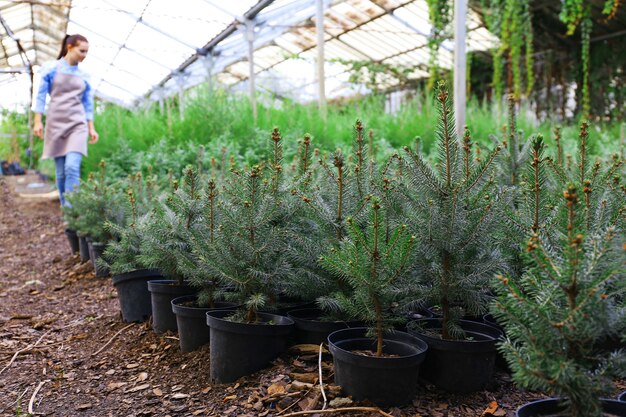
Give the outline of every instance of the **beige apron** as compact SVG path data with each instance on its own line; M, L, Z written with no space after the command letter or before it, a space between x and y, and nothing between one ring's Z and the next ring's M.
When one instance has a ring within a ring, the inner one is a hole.
M51 98L49 104L46 121L42 159L59 157L71 152L78 152L85 156L87 155L87 146L88 128L82 98L86 86L83 78L78 75L60 73L58 66L50 93Z

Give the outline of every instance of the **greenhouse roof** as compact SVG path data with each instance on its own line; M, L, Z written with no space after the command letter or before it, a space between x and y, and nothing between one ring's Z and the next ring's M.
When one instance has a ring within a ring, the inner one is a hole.
M36 72L39 66L56 58L64 33L79 33L90 39L89 57L80 65L91 75L96 95L102 99L131 107L177 93L181 89L207 82L209 72L223 85L244 89L249 78L248 37L253 29L254 65L257 89L304 101L316 98L316 81L317 35L315 25L316 0L180 0L174 3L169 0L0 0L0 29L2 49L0 53L0 107L28 103L30 87L29 66ZM427 41L431 28L426 0L325 0L324 20L326 89L329 98L352 93L357 87L348 81L347 61L372 61L408 69L407 78L421 78L427 76L429 59ZM470 9L467 42L468 50L485 50L494 46L498 40L484 28L478 15ZM438 65L446 69L452 66L452 44L449 40L442 43L438 57ZM384 88L399 84L402 80L390 76L380 82Z

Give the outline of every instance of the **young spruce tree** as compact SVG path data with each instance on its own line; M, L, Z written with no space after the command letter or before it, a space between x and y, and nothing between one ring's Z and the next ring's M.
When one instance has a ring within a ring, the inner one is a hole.
M338 246L320 258L322 265L349 285L349 291L338 291L326 298L325 304L336 304L338 310L346 311L349 316L365 321L370 328L368 334L376 338L377 342L376 356L381 356L383 352L383 343L384 333L393 328L392 304L403 294L408 269L411 265L415 236L411 235L406 225L398 225L388 234L384 213L379 200L375 198L368 204L369 212L367 223L362 227L351 218L347 219L346 237L340 241Z
M123 213L120 194L116 192L116 188L107 183L105 171L106 164L103 159L99 164L99 174L90 173L87 181L83 182L78 190L67 194L67 201L72 205L64 208L64 216L69 225L76 228L82 235L89 236L97 243L108 243L113 237L105 225L106 221L120 225L123 221Z
M156 183L150 176L146 185L147 192L142 192L141 177L139 173L128 177L126 181L116 185L119 194L123 194L127 197L121 200L119 204L123 213L123 221L120 223L106 222L105 227L114 238L108 244L103 255L98 261L109 268L113 275L126 273L145 268L144 264L140 261L141 249L141 243L143 239L143 234L149 219L157 194ZM124 194L118 190L125 190Z
M181 285L187 278L181 265L192 257L190 243L193 230L204 226L203 216L205 200L202 196L202 190L197 172L193 166L187 166L183 173L182 184L157 205L150 215L143 231L141 246L140 262L150 268L159 269L167 278L175 280Z
M230 174L226 176L217 206L220 224L214 229L203 227L204 239L200 233L192 240L193 252L199 269L205 272L206 277L217 281L220 287L225 288L224 295L227 300L241 303L244 307L232 319L254 324L258 319L257 312L261 309L277 302L278 295L283 290L283 282L291 272L285 249L288 245L285 232L285 227L292 214L291 194L283 179L281 134L276 128L272 133L272 152L269 162L240 170L232 168ZM208 233L214 233L211 238Z
M499 223L503 196L495 182L495 159L501 148L496 148L479 163L472 158L470 148L460 146L456 133L454 117L451 107L452 100L444 82L439 82L436 96L440 116L436 132L438 149L435 167L431 166L420 153L406 147L405 181L408 210L407 219L419 242L416 248L416 259L417 276L421 278L416 292L423 295L426 302L440 307L443 315L442 324L442 339L464 338L464 333L457 321L465 314L478 315L486 310L488 298L487 288L490 280L496 272L502 272L507 266L499 246L501 224Z
M626 278L624 246L616 245L616 240L624 245L624 206L617 217L607 218L592 229L588 229L585 196L576 184L569 184L563 193L558 209L558 217L554 227L559 239L557 244L550 244L540 230L530 233L526 249L527 271L519 280L513 280L505 276L499 276L498 295L494 313L505 326L507 337L501 348L513 372L514 379L524 387L543 390L563 399L570 417L594 417L602 415L599 398L611 389L611 376L626 377L626 351L617 351L609 354L598 346L609 324L621 324L623 330L626 323L626 309L624 305L624 282Z
M310 137L304 137L298 169L298 178L294 181L292 192L298 201L298 209L290 230L290 244L287 250L294 272L287 282L287 290L292 294L298 294L308 299L313 299L345 287L341 278L333 277L319 262L319 256L330 247L335 246L347 235L348 219L362 225L367 221L366 204L371 198L371 176L366 156L368 151L364 141L364 126L358 119L354 128L354 138L352 152L347 158L340 150L333 152L330 163L321 158L318 165L312 165L310 154ZM326 311L338 318L348 319L341 311Z

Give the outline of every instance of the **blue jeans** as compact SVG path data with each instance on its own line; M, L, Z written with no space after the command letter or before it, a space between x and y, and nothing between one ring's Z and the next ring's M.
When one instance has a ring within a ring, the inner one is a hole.
M80 183L80 168L83 155L77 152L70 152L63 156L55 158L56 174L56 182L60 198L61 206L69 206L69 203L65 199L65 193L73 191L75 188L77 189Z

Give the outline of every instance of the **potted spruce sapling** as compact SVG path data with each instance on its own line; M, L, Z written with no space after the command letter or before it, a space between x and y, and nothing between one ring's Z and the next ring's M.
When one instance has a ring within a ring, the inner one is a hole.
M83 186L67 195L67 202L70 204L63 208L63 214L64 220L68 225L68 229L75 231L78 242L79 253L81 262L86 262L90 260L89 249L87 239L87 231L88 227L82 207L88 205L89 194L92 192L86 185L95 181L94 173L90 173L87 181L82 183Z
M416 238L409 231L407 225L398 225L391 229L391 233L386 233L384 212L378 199L374 198L368 205L369 216L365 225L360 225L352 219L347 219L346 237L334 248L320 258L322 265L345 282L349 287L348 291L337 292L325 298L324 303L346 311L366 323L368 327L337 330L328 336L329 349L333 356L336 384L342 386L343 390L356 399L368 399L380 405L401 405L411 402L417 392L417 381L420 365L424 359L427 346L423 341L406 333L393 330L394 318L391 313L391 306L403 294Z
M78 215L79 215L78 211L70 208L64 208L63 212L63 216L65 227L64 233L67 237L70 248L70 253L73 255L79 253L79 238L77 232Z
M624 209L624 202L626 198L626 188L624 184L624 161L619 155L615 154L603 160L598 159L592 161L589 154L590 142L589 122L583 121L580 126L577 152L565 166L557 161L548 160L548 165L551 169L551 176L556 182L557 189L566 189L573 178L575 184L582 193L580 200L583 220L582 224L584 234L594 233L597 229L606 219L619 218ZM620 340L626 331L626 322L610 320L603 330L604 336L597 342L599 346L608 349L619 347L626 349L626 344L624 340ZM618 305L624 305L623 297L611 301ZM617 247L622 247L623 239L616 239L614 243ZM549 243L554 244L548 235L544 237Z
M285 256L285 248L288 244L284 230L286 223L290 217L293 205L291 195L283 184L283 176L280 133L275 128L272 134L273 149L272 158L268 163L239 170L233 168L225 180L218 206L221 214L221 220L213 238L193 239L193 251L199 269L206 271L207 277L218 282L223 291L226 300L236 302L242 306L234 310L211 311L207 313L207 323L210 328L210 379L218 383L230 382L264 367L286 348L287 339L293 328L293 321L289 318L260 311L277 298L281 291L283 282L290 273L290 266Z
M545 235L547 239L551 239L553 229L552 224L555 219L554 181L548 174L549 159L545 154L545 144L542 134L530 136L526 165L519 169L517 186L512 191L513 196L509 204L504 207L504 220L508 227L509 238L506 247L510 261L510 268L508 275L514 278L521 276L524 270L524 263L520 248L520 242L530 233L540 233ZM499 326L491 314L484 315L486 323Z
M178 297L171 301L173 311L176 317L181 351L186 352L196 350L209 343L210 333L206 323L206 313L213 310L236 308L236 303L224 301L220 301L223 297L223 288L219 287L219 282L205 270L199 266L193 253L188 256L178 257L179 269L197 291L197 294ZM220 221L219 211L217 207L218 197L218 188L214 179L209 179L206 188L201 216L203 224L189 229L190 246L189 250L193 251L194 245L193 241L207 239L209 246L215 242L216 228Z
M203 216L205 200L202 195L202 190L197 172L192 166L188 166L184 169L181 184L174 189L169 195L165 195L152 211L143 231L139 260L150 269L158 269L166 279L148 281L148 288L151 294L152 306L152 323L154 332L177 331L177 321L171 305L172 300L178 297L195 294L195 290L188 281L185 271L181 266L191 257L191 247L190 242L193 229L204 227Z
M310 160L310 136L305 136L299 163L299 176L294 184L293 193L297 198L298 209L290 228L290 244L286 250L293 267L293 273L286 282L286 290L291 294L298 294L312 300L337 291L348 289L342 278L334 276L319 264L319 254L336 245L346 236L347 218L360 222L364 222L365 207L370 198L370 174L365 157L367 150L363 138L364 127L358 119L354 128L355 134L351 164L339 149L333 153L330 162L320 159L319 164L313 165ZM287 313L296 323L296 338L301 343L319 343L325 340L332 331L348 327L359 326L361 323L345 311L327 307L319 298L316 308L311 307L292 310Z
M624 288L622 283L626 278L624 248L615 244L618 239L623 246L624 205L613 215L604 207L597 207L592 216L592 228L588 229L585 210L584 193L577 185L571 184L564 190L556 226L560 241L555 245L549 244L541 233L530 233L525 254L529 267L520 280L512 280L505 276L499 276L497 289L499 294L494 312L504 324L508 336L501 347L513 371L513 379L524 387L543 390L556 397L527 404L518 409L518 416L534 417L543 416L591 417L607 415L626 416L626 403L599 399L613 388L611 377L626 378L626 357L623 350L609 351L597 347L609 322L624 322L626 314L623 304ZM614 304L619 298L623 301L621 307Z
M496 353L496 342L501 333L491 326L461 319L463 315L481 316L486 310L490 295L486 291L492 275L507 268L498 244L500 228L498 221L503 196L494 181L494 161L499 151L499 146L479 164L471 157L468 149L460 147L456 134L454 118L451 108L451 98L444 82L439 82L436 98L440 114L436 133L438 149L436 164L432 168L420 153L407 148L403 182L406 188L407 220L418 239L415 258L416 277L413 286L426 302L440 307L442 317L411 321L408 325L410 332L428 342L429 351L422 368L424 377L442 389L453 392L469 392L483 389L490 380L493 371Z
M99 175L90 174L88 181L84 182L78 192L68 194L68 201L71 205L70 212L77 212L78 227L82 235L87 237L89 255L97 277L107 276L109 272L105 264L97 262L104 252L106 245L113 237L105 225L108 222L121 224L123 213L121 206L121 197L116 188L108 184L105 172L105 161L100 161L99 166Z
M162 279L160 271L153 269L148 269L140 260L143 232L149 219L149 213L152 208L155 185L153 179L148 179L146 186L148 192L142 192L141 175L132 175L123 186L127 197L123 206L125 215L123 224L107 223L107 227L115 238L108 244L101 260L107 263L112 276L112 282L117 292L122 318L125 322L142 322L148 319L152 313L151 297L148 288L148 281Z

